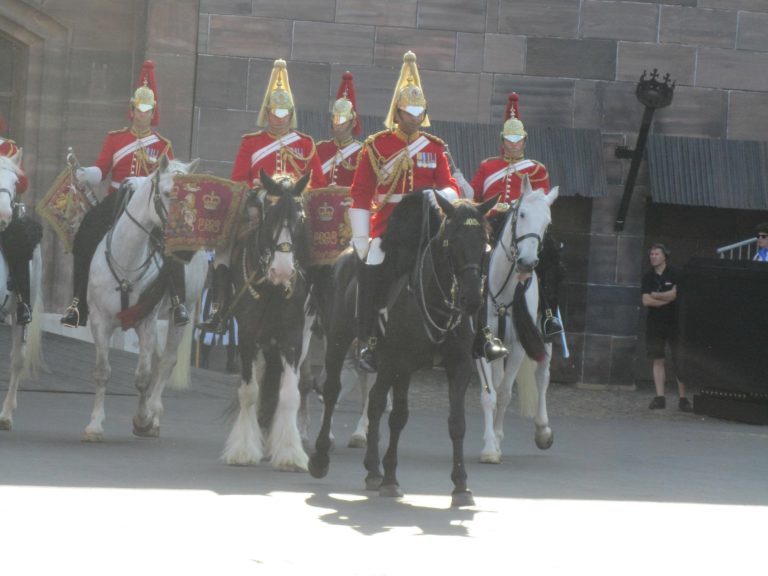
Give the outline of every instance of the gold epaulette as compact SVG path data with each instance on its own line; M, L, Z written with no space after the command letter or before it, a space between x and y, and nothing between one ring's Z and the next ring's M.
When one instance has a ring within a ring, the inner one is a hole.
M154 132L155 135L168 146L172 146L171 140L163 136L157 132Z
M537 182L548 178L548 172L546 167L540 162L535 160L530 160L537 166L532 172L528 173L530 178L532 182ZM543 175L534 178L534 176L541 174L541 170L543 170Z
M384 134L390 134L393 132L390 130L382 130L373 134L372 134L365 139L364 144L367 145L372 144L373 141L378 137Z
M314 141L314 139L309 135L301 132L297 130L293 130L293 131L301 136L308 138Z
M113 130L108 132L108 134L116 134L128 131L131 129L128 127L122 127L124 128Z
M445 146L445 141L444 141L438 137L429 133L423 132L420 133L423 135L433 142L434 142L440 145Z

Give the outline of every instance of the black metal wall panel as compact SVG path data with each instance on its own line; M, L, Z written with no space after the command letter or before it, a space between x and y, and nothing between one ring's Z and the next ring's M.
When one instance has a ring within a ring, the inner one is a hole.
M649 139L647 151L650 179L650 193L655 202L681 205L756 210L768 210L768 142L692 138L657 135L652 135Z

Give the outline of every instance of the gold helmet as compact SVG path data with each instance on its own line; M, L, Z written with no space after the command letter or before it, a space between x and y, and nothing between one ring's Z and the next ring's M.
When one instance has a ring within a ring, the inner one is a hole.
M262 127L268 126L268 115L271 113L280 118L286 117L294 112L294 101L289 82L287 70L287 66L285 60L279 59L275 61L265 93L262 105L260 111L257 124ZM293 113L290 124L291 128L297 128L296 115Z
M154 62L150 60L146 60L143 64L136 86L137 87L130 101L131 106L142 112L153 110L155 111L152 120L152 125L155 126L159 123L159 114L157 108L157 89L154 74Z
M514 92L509 95L504 117L505 120L501 134L501 137L511 142L518 142L528 137L524 125L519 118L518 95Z
M427 110L427 101L423 92L416 62L416 55L409 50L404 56L399 78L395 88L387 116L384 122L385 126L390 129L394 129L396 109L402 109L416 117ZM431 126L426 112L421 125L425 127Z
M361 124L356 109L356 101L355 90L352 72L346 71L342 76L342 80L338 89L336 99L333 104L331 109L332 121L334 125L339 125L354 120L354 127L352 131L355 135L359 135L362 131Z

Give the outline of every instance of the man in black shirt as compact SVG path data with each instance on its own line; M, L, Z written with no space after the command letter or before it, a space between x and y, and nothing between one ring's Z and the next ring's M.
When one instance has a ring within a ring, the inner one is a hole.
M669 342L672 361L677 370L677 329L676 318L677 276L675 270L666 264L670 251L662 244L653 244L649 251L649 258L652 269L643 276L641 289L642 293L642 304L648 309L646 329L646 346L648 357L653 360L653 373L656 395L649 405L649 409L662 409L666 408L665 391L666 374L665 369L665 348ZM677 378L679 397L678 407L681 411L688 412L692 411L692 406L686 396L685 385Z

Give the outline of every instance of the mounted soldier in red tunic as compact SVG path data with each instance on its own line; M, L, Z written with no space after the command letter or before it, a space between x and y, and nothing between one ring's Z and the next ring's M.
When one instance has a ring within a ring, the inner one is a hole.
M381 247L382 235L387 227L387 221L395 206L405 195L420 191L431 195L438 193L451 200L461 197L459 187L451 172L444 141L419 129L423 126L428 128L427 101L422 90L415 54L409 52L404 55L402 67L385 122L387 129L371 136L365 141L351 189L352 206L349 210L352 229L352 243L360 259L365 262L358 283L358 341L364 344L360 357L360 368L374 373L378 368L375 352L377 340L376 328L383 281L383 266L385 254Z
M311 173L309 188L324 187L326 183L313 138L296 130L297 122L293 95L291 91L285 59L277 59L274 63L258 118L258 126L266 128L257 132L243 135L230 178L238 182L245 182L251 189L244 216L237 237L242 238L258 224L260 218L259 197L262 186L259 177L261 170L277 181L287 178L294 182L304 175ZM226 314L232 289L230 274L231 249L218 250L213 263L214 269L210 315L198 325L201 330L222 334L227 330Z
M551 189L548 170L541 162L524 157L528 134L519 116L518 97L517 93L511 93L508 98L501 135L500 155L486 159L480 165L471 182L476 203L499 194L499 202L487 217L493 228L493 242L497 239L508 212L520 197L523 178L528 176L532 190L542 190L547 194ZM541 287L542 331L545 338L551 338L563 331L562 323L552 311L557 309L557 295L561 273L558 252L550 234L546 235L540 262L537 271ZM494 348L494 340L485 327L483 331L487 343L483 354L489 361L498 358L499 350Z
M0 136L0 156L8 157L15 162L14 169L16 175L15 198L10 190L0 189L0 194L7 193L11 201L7 204L8 213L4 214L0 226L0 247L10 269L10 287L17 296L16 325L26 325L32 321L32 311L30 297L30 275L29 264L34 251L42 236L42 229L39 223L25 217L24 205L18 198L28 189L28 179L21 167L22 149L12 140ZM6 122L0 114L0 135L6 131Z
M110 175L108 193L96 206L85 215L75 236L73 244L74 268L73 272L74 296L61 321L66 327L86 326L88 316L87 289L90 264L94 253L101 240L111 227L130 192L123 184L127 177L147 176L156 170L161 156L173 159L172 143L151 127L159 125L158 96L154 73L154 62L147 60L143 65L134 94L130 100L129 116L132 126L109 132L104 141L99 156L94 165L77 168L74 175L79 184L95 188ZM169 257L164 264L167 268L171 294L172 320L177 327L189 323L189 314L185 307L184 262Z

